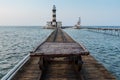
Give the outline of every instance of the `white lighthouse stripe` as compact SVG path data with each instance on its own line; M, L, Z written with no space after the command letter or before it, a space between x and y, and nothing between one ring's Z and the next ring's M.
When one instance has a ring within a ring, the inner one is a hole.
M56 17L53 17L53 20L56 20Z
M56 15L56 13L53 13L53 15Z

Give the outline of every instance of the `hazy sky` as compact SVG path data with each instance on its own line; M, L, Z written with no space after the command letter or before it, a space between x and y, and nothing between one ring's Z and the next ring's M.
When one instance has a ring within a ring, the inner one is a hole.
M62 21L63 25L75 25L78 20L79 15L81 18L81 25L101 25L116 25L116 26L120 25L120 0L0 0L0 25L7 26L17 26L15 25L22 26L30 26L34 25L37 26L42 25L46 25L46 21L50 21L52 17L51 18L52 10L51 12L53 5L56 5L57 11L57 19L58 21Z

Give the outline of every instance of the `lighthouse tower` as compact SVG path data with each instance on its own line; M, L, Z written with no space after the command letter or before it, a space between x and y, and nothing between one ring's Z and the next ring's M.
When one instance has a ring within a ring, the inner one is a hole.
M55 5L53 5L52 14L52 25L53 27L57 27L56 16L56 9Z
M56 9L55 5L53 5L52 14L52 20L47 22L47 24L45 28L50 29L61 28L62 26L62 22L61 21L57 21L56 18Z

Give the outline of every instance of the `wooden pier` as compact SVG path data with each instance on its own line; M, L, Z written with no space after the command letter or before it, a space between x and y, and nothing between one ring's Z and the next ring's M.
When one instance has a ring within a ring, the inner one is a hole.
M30 59L15 73L11 80L115 80L115 77L110 74L104 67L91 56L85 47L80 44L79 44L75 41L67 34L63 31L60 29L58 28L54 31L53 31L49 37L33 51L31 52Z
M116 36L120 36L120 28L84 28L82 29L86 29L90 31L102 33L111 35Z

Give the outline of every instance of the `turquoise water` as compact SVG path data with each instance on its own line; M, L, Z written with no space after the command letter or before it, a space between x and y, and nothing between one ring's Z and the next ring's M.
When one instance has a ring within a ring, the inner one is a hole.
M31 51L36 48L36 46L46 39L48 35L52 32L52 30L46 29L41 29L43 28L32 26L34 27L0 27L0 78L1 78L11 69L22 59L28 54L29 54L29 51ZM120 80L120 36L114 36L101 33L94 32L86 30L72 29L64 29L70 36L78 42L80 42L84 44L87 47L91 54L93 56L109 70L112 74L116 76L118 80Z

